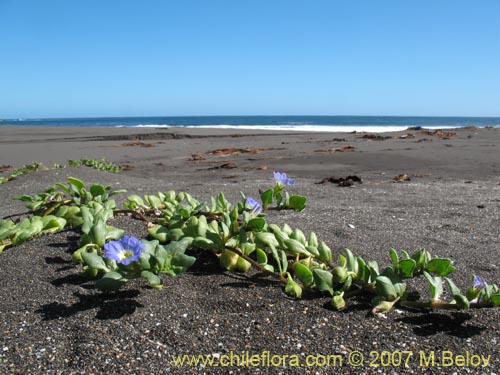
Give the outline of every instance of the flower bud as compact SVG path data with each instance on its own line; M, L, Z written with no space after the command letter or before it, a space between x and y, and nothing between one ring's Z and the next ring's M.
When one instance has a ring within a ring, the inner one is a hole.
M344 293L342 292L341 294L333 296L331 302L331 306L337 310L341 310L345 308L346 304L344 299L343 297Z
M347 279L348 275L347 270L343 267L337 266L333 268L331 272L333 277L332 280L334 284L338 283L342 283Z

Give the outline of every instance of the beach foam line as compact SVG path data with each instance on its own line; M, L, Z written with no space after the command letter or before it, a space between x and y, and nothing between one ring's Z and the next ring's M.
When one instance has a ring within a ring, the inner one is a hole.
M360 132L379 133L405 131L414 125L402 126L364 126L348 125L344 126L334 125L279 125L228 125L224 124L216 125L176 125L154 124L139 124L132 127L153 128L179 128L202 129L225 129L258 130L289 131L318 132L350 133L355 132ZM454 129L454 126L425 126L424 129ZM122 125L120 127L127 127Z

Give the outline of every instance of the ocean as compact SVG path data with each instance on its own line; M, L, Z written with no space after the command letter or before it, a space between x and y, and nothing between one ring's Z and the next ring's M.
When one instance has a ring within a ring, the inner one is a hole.
M424 117L402 116L180 116L176 117L113 117L91 118L15 119L0 119L0 126L86 126L109 127L185 127L200 128L257 129L299 131L351 132L355 131L376 132L399 131L412 127L437 128L454 128L470 126L484 127L488 126L500 127L500 117Z

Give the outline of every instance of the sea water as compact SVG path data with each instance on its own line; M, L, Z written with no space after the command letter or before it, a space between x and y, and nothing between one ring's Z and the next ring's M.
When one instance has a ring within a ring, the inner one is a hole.
M87 126L110 127L173 127L239 129L303 131L346 132L358 131L373 132L402 131L410 127L419 127L435 129L457 128L469 126L486 127L500 127L500 117L440 117L396 116L175 116L167 117L110 117L88 118L52 118L30 119L0 119L0 125L21 126Z

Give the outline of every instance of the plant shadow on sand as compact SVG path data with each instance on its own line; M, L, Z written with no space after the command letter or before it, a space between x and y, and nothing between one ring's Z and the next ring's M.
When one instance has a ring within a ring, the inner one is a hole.
M465 325L465 323L473 318L471 314L465 313L439 314L441 313L422 313L421 315L410 317L406 317L395 320L408 324L414 325L413 331L416 335L425 337L435 335L442 333L446 335L462 338L469 338L478 335L487 328L474 325Z
M129 291L125 291L106 294L92 295L84 295L80 293L74 293L75 297L79 298L79 301L71 305L66 305L62 303L55 302L44 305L39 309L36 312L42 315L44 320L53 320L70 317L84 311L98 309L96 318L101 320L114 319L118 319L124 316L133 314L137 308L144 307L134 299L138 296L140 292L136 290Z

